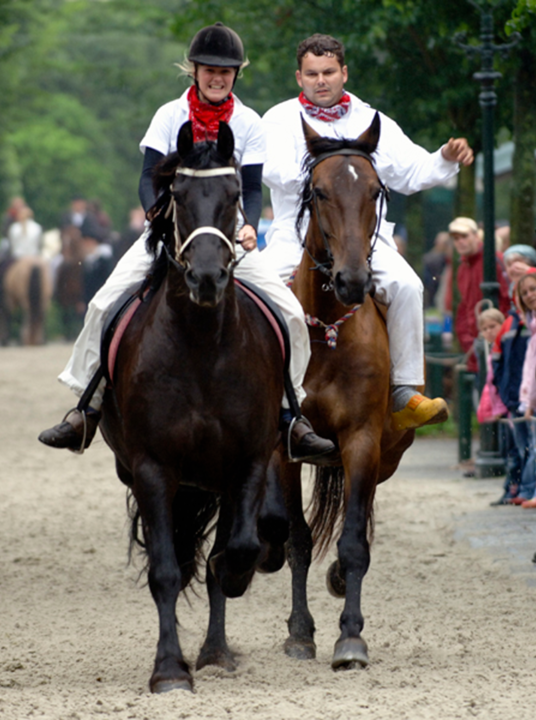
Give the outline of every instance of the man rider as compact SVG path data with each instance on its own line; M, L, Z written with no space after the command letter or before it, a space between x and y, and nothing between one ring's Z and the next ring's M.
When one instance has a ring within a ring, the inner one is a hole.
M300 43L297 53L298 67L295 78L302 91L298 97L281 103L270 109L263 118L267 144L267 159L263 168L263 181L270 187L274 220L267 234L267 246L262 255L283 278L288 278L300 262L303 250L295 228L302 178L302 163L306 150L301 117L320 135L332 138L356 138L370 126L376 111L356 96L345 91L348 71L344 61L344 46L331 36L316 34ZM382 218L371 264L376 300L387 306L387 324L391 362L392 408L396 429L406 429L444 421L448 415L446 403L442 398L428 399L416 389L424 384L423 315L423 286L417 275L397 251L393 238L393 225ZM379 177L387 186L403 194L409 194L446 182L458 172L459 164L469 165L473 160L473 154L465 139L451 139L434 153L430 153L410 140L393 120L381 113L381 133L374 159Z

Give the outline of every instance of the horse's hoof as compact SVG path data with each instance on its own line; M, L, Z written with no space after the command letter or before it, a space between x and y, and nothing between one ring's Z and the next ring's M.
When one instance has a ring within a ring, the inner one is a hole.
M175 690L185 690L193 692L193 679L190 677L183 677L185 678L169 679L160 679L160 680L152 678L150 682L150 689L152 693L159 694Z
M294 659L301 660L311 660L316 658L316 646L313 640L299 640L292 637L288 637L284 645L284 650L286 655Z
M161 693L168 692L172 690L187 690L193 692L193 679L189 671L189 667L184 661L173 658L168 658L165 660L158 662L158 670L156 666L149 683L151 692L156 693Z
M326 581L327 589L332 596L338 598L344 598L346 594L346 583L339 573L339 565L338 561L334 561L327 570Z
M196 663L196 670L198 671L207 666L215 666L223 669L229 672L234 672L237 668L237 663L233 654L228 650L203 649L202 647Z
M358 665L365 668L369 663L367 645L363 638L359 637L357 638L347 638L337 641L335 645L334 653L331 665L334 670L345 669L353 669Z

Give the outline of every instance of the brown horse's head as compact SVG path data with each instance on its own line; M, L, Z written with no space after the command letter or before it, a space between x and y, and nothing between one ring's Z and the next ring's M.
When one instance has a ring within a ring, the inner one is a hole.
M315 267L330 276L337 299L345 305L361 304L372 287L370 259L377 227L376 203L380 195L386 191L373 166L372 154L376 149L380 133L380 119L377 112L372 123L368 129L356 139L330 139L318 135L306 122L302 121L308 152L304 167L307 174L302 193L302 202L297 223L298 233L307 209L310 213L310 222L305 244L306 250L315 262Z
M229 281L231 266L235 256L234 241L240 192L240 180L233 156L234 142L232 131L226 123L220 122L217 142L193 142L192 122L187 122L180 129L177 140L177 151L163 160L156 170L155 187L160 196L154 210L149 213L153 229L148 245L156 252L158 241L162 240L175 268L179 267L183 272L191 300L202 306L215 307L221 300Z

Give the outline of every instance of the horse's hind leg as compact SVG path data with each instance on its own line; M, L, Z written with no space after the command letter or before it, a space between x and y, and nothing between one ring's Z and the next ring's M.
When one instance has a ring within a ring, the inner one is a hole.
M229 671L234 671L236 667L235 659L227 644L225 629L226 607L226 598L212 571L212 559L223 551L229 538L232 522L232 514L228 503L222 503L219 516L215 541L206 567L206 581L210 607L209 625L206 638L199 654L196 664L196 669L199 670L208 665L213 665L221 667Z
M312 555L312 541L311 532L303 514L301 480L301 465L287 465L283 476L283 490L290 521L290 533L287 545L287 559L292 573L292 608L288 623L289 635L284 646L285 653L289 656L298 659L313 659L316 655L316 646L314 642L315 627L313 618L308 609L307 594L307 578Z
M170 490L165 477L158 466L146 462L142 467L137 469L134 474L134 492L141 516L149 560L148 578L150 590L158 610L159 620L159 637L154 668L150 681L151 692L164 692L174 689L193 689L193 681L187 664L184 660L178 641L175 610L177 598L181 587L181 573L176 559L173 541L173 526L171 500L169 498Z

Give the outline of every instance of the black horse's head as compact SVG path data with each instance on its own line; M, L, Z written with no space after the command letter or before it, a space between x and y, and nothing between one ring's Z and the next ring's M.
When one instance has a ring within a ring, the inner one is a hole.
M376 201L386 190L375 171L372 158L378 143L380 132L380 119L377 112L370 127L356 139L333 139L320 136L307 123L302 121L308 152L304 162L306 177L302 190L301 204L297 221L297 229L299 234L307 209L311 217L305 245L317 269L330 276L337 299L345 305L361 304L372 287L370 258L377 227Z
M158 242L162 239L173 262L183 269L191 300L200 305L214 307L222 298L228 283L234 254L234 240L240 196L240 177L233 157L234 141L232 131L226 123L220 122L217 142L193 143L192 123L188 121L180 129L177 140L177 152L167 156L157 168L155 175L155 188L159 198L154 210L149 213L152 223L152 232L148 242L150 248L156 253Z

